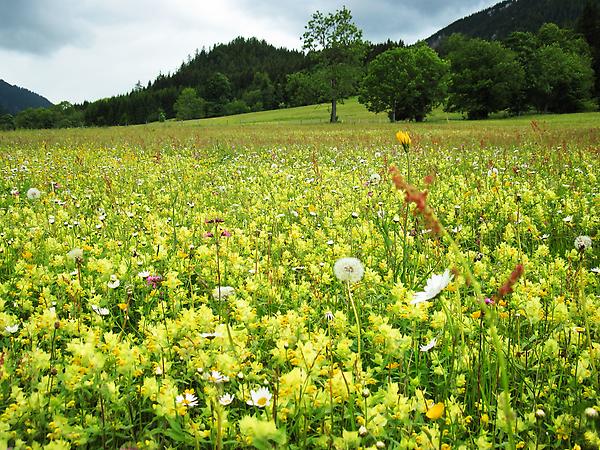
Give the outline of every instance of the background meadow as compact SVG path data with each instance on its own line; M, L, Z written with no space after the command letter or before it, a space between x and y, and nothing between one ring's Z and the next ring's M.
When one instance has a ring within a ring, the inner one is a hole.
M405 125L412 142L406 149L394 137L398 126L378 122L350 101L357 115L336 126L315 124L328 114L325 109L289 109L272 118L259 113L231 118L116 128L4 132L0 134L0 446L19 448L436 448L598 448L600 333L598 151L600 129L597 114L538 116L470 123L440 114L427 123ZM439 233L393 183L388 169L392 166L420 191L428 189L427 202L446 231ZM361 279L352 283L337 279L333 265L342 257L356 257L365 268ZM428 281L448 269L452 279L428 300L414 305L415 293L427 291Z

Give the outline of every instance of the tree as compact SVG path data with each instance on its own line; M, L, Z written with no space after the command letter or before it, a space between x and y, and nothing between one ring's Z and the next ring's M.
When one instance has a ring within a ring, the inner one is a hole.
M449 85L449 96L447 106L447 111L456 111L466 113L469 119L480 119L487 118L489 114L506 109L510 106L511 96L522 89L524 77L523 69L519 63L514 52L504 47L498 42L489 42L479 39L470 39L460 35L454 35L449 38L447 45L449 59L451 63L451 79Z
M176 117L181 120L195 119L204 117L205 107L205 103L203 99L198 96L194 88L186 88L183 89L174 105L174 109L176 113Z
M337 122L337 102L355 93L357 84L362 71L361 62L364 52L364 45L362 41L362 32L352 21L351 11L344 7L340 10L324 15L318 11L313 14L306 27L306 32L302 35L303 48L309 55L315 59L316 67L313 73L314 81L331 104L331 111L330 122Z
M590 1L589 0L586 4L577 24L577 31L583 35L590 47L592 58L592 67L595 73L595 94L600 100L600 11L596 4Z
M594 80L591 65L590 47L582 37L569 30L560 28L554 24L543 24L537 33L519 32L511 33L505 43L509 48L515 52L520 63L524 70L525 81L523 89L512 96L510 109L514 112L520 112L532 106L541 112L572 112L583 109L589 99Z
M435 105L443 100L445 96L445 79L448 72L448 64L440 59L435 52L424 44L420 44L413 47L403 48L396 48L386 51L378 56L369 64L366 75L363 81L359 101L366 105L367 109L376 113L387 111L390 121L409 119L409 120L422 121Z
M538 49L529 63L529 71L531 75L531 101L538 111L559 113L574 112L584 109L586 100L590 99L594 81L594 76L589 57L566 51L556 44L542 46Z

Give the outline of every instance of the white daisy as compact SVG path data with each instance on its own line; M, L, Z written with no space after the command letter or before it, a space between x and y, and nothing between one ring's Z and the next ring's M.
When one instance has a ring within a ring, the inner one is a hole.
M91 307L94 312L101 316L105 316L109 314L109 310L106 308L100 307L97 305L92 305Z
M227 406L231 404L235 399L235 398L232 394L226 393L219 398L219 403L223 406Z
M9 334L13 334L17 332L19 328L19 324L17 322L17 324L10 326L6 326L5 329Z
M420 351L423 352L427 352L433 348L437 343L437 338L432 338L428 344L420 346Z
M413 300L410 303L414 305L427 301L435 297L444 289L448 286L453 277L447 268L444 273L437 275L435 274L430 277L427 281L424 291L415 293L413 296Z
M120 281L117 277L117 276L113 274L110 278L110 281L107 282L107 286L111 289L115 289L119 287L120 285Z
M250 394L251 396L251 400L247 400L247 404L251 406L256 406L262 408L270 405L270 400L271 402L272 395L266 387L262 387L256 390L251 390Z

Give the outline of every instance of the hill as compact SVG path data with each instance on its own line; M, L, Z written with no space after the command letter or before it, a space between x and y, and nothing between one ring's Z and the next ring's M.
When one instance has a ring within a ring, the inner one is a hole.
M0 113L6 113L15 114L25 109L41 107L47 108L53 105L49 100L27 89L18 86L12 85L0 79Z
M488 39L502 39L515 31L526 31L535 32L545 23L552 22L562 27L573 28L582 12L588 0L505 0L493 6L456 21L435 33L425 40L429 45L436 48L444 38L454 33L460 33L467 36ZM592 0L596 4L600 5L600 0Z

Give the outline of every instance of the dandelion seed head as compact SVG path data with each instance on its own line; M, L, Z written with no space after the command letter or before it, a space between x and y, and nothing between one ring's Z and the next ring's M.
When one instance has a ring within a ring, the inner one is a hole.
M335 276L342 282L348 282L353 283L357 282L361 280L364 274L364 267L358 258L348 257L346 258L342 258L336 261L333 268Z

